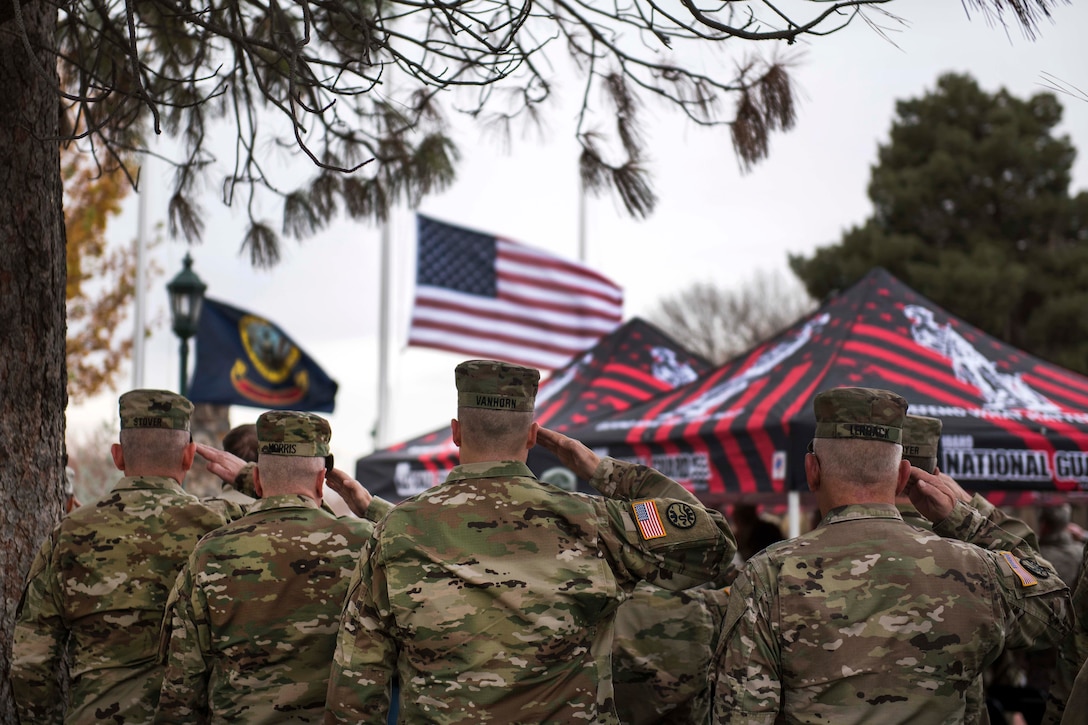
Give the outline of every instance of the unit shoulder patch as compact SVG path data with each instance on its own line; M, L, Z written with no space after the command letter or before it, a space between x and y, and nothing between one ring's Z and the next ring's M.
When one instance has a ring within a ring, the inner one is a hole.
M681 529L690 529L695 525L697 520L696 513L693 507L686 503L681 502L677 502L669 505L666 511L666 520L675 527Z
M998 553L1014 575L1019 579L1022 587L1038 586L1038 581L1024 565L1019 558L1008 551L999 551ZM1035 562L1031 561L1033 565L1038 566Z

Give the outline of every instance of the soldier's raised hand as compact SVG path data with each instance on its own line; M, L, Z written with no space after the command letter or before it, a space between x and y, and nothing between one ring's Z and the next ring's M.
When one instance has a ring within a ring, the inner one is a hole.
M239 474L248 462L230 453L202 443L196 443L196 453L207 461L206 468L209 472L223 480L232 483L236 481Z
M958 500L969 501L970 497L954 480L943 474L931 474L917 467L912 467L910 480L906 489L912 503L919 512L932 522L937 523L947 518Z
M562 434L540 426L537 436L537 443L546 449L558 458L560 462L581 478L587 480L591 478L600 461L599 456L581 442Z
M348 473L337 468L333 468L326 473L326 482L332 490L338 493L354 514L364 518L373 498L372 494L359 482L351 477Z

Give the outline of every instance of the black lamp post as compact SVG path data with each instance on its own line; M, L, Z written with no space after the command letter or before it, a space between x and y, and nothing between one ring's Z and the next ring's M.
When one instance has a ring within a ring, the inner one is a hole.
M192 260L188 252L183 260L184 268L167 285L170 301L172 329L180 339L180 378L179 391L184 397L187 393L187 375L189 344L189 339L196 334L206 285L192 270Z

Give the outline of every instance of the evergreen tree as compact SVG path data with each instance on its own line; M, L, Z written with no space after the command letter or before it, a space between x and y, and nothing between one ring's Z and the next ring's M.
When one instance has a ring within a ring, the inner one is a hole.
M887 145L881 145L868 190L875 211L865 223L847 231L839 243L818 249L812 256L791 256L790 265L816 299L853 284L873 266L882 266L942 307L1000 339L1060 365L1088 374L1088 197L1085 192L1070 196L1070 170L1076 153L1068 137L1055 135L1063 110L1055 96L1047 91L1022 100L1003 90L987 94L970 76L949 74L939 78L935 89L922 97L899 102Z

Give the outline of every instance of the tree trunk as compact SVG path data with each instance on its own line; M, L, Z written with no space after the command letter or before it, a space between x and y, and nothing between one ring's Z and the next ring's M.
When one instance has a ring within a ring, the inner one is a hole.
M25 576L40 543L61 515L66 394L65 341L65 244L58 142L58 81L54 55L57 6L47 2L22 3L23 27L14 19L0 25L0 250L0 405L0 532L0 565L3 599L0 608L0 671L6 674L10 665L13 623ZM0 677L0 722L16 722L9 681ZM26 43L36 51L28 57Z

